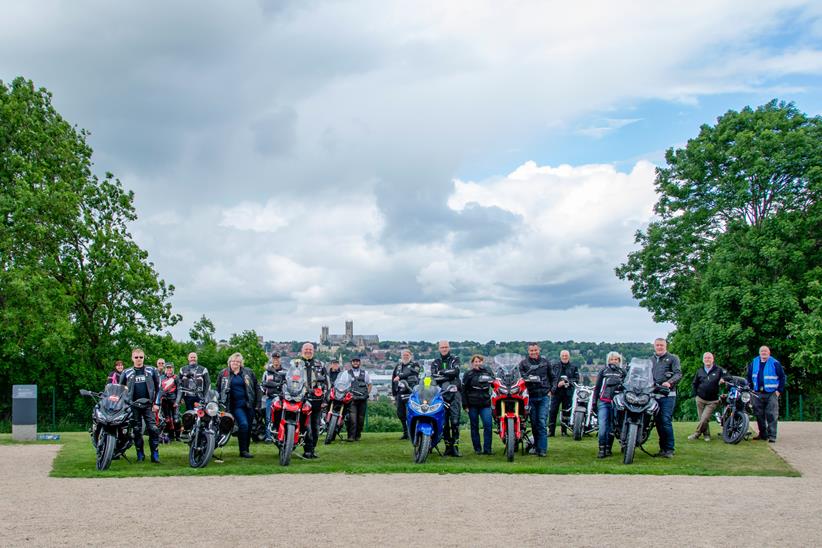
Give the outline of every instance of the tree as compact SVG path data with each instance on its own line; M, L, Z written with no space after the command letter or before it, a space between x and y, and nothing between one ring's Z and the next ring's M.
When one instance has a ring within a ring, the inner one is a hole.
M216 346L216 341L214 337L216 331L213 322L204 315L202 315L200 319L195 323L189 331L190 339L199 347L210 346L208 345Z

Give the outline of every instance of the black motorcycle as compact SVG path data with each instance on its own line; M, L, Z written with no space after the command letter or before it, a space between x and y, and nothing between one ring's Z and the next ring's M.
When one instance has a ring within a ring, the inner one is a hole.
M615 434L622 448L624 464L632 464L636 447L641 447L646 442L655 423L655 416L660 406L653 395L657 393L665 396L670 390L654 383L651 360L634 358L631 362L622 385L622 391L616 394L614 398L614 405L616 413Z
M719 398L725 406L721 414L717 411L715 416L722 428L722 435L724 443L736 444L750 435L749 429L750 415L753 411L752 406L752 398L757 396L750 389L747 379L740 377L730 377L726 382L730 391Z
M189 465L194 468L202 468L206 466L212 457L216 447L222 447L229 441L234 425L234 417L218 401L216 390L210 390L206 396L204 402L197 402L194 409L185 412L182 419L185 429L190 432L189 441Z
M93 425L90 432L92 444L96 451L96 468L101 471L108 469L113 459L123 455L133 445L133 437L131 431L132 410L128 397L128 392L125 386L117 384L108 384L102 393L80 389L80 395L99 399L92 412ZM148 405L148 399L141 399L133 403Z

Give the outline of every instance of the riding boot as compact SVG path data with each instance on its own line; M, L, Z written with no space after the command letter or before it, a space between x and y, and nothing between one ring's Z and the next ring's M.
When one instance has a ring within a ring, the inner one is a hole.
M599 450L597 456L597 458L601 459L606 457L606 446L604 445L599 445Z
M453 446L450 442L446 442L446 448L443 454L443 456L453 456Z
M459 450L459 440L457 439L454 443L452 447L452 451L451 455L454 457L460 457L462 456Z
M612 448L614 441L614 435L610 436L606 445L605 446L605 456L608 457L612 456Z

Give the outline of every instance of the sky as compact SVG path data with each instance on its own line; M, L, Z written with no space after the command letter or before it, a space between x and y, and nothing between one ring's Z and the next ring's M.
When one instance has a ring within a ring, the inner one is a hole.
M138 218L130 230L164 280L176 287L171 303L184 320L170 331L181 339L202 314L214 321L219 339L250 328L269 340L317 340L322 325L342 334L345 319L353 319L355 332L393 340L520 340L651 341L674 327L655 323L613 271L635 247L634 234L653 220L655 166L663 166L665 149L682 146L725 112L779 98L814 116L822 111L822 2L808 0L756 1L625 2L485 1L237 1L123 2L68 1L0 2L0 81L23 76L52 91L55 108L75 126L89 130L96 173L113 172L134 195Z

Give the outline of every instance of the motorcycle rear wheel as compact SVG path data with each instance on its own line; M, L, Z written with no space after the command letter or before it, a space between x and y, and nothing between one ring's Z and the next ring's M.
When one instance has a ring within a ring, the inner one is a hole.
M583 428L584 422L584 417L585 413L580 410L575 411L573 419L573 439L576 441L580 441L584 434Z
M107 470L110 466L117 441L114 435L101 432L97 449L97 453L96 466L98 471Z
M516 450L516 433L514 427L514 419L509 417L506 421L506 457L509 462L513 462Z
M189 463L192 468L204 468L209 462L215 448L216 441L214 435L208 435L204 429L199 429L196 436L192 438L189 450Z
M626 443L624 448L623 461L624 464L631 464L633 460L637 441L639 425L632 423L628 427L627 438Z
M418 433L416 442L414 446L414 462L417 464L423 464L426 460L431 451L431 438L430 434Z
M722 436L725 443L732 444L737 444L744 438L748 431L750 419L746 413L737 410L733 412L723 424Z
M325 442L326 445L331 444L335 439L337 435L338 429L338 418L332 415L331 421L328 425Z
M290 464L292 454L294 447L295 426L292 424L287 424L285 435L281 449L280 448L279 461L280 465L287 466Z

